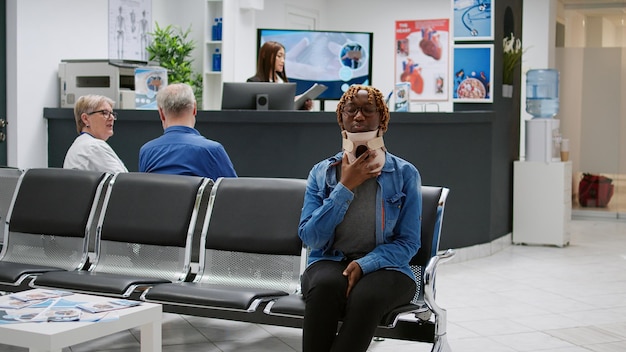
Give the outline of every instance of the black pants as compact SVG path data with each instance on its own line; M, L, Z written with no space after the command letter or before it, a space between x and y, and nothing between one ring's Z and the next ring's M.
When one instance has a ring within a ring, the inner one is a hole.
M320 261L309 266L303 274L302 283L303 293L306 303L303 331L303 352L319 352L334 351L338 352L359 351L366 351L372 340L375 330L383 315L398 306L410 302L415 293L416 287L414 280L402 273L394 270L380 270L364 275L351 291L350 296L346 298L347 286L347 278L341 274L349 262ZM343 322L337 333L337 329L339 321Z

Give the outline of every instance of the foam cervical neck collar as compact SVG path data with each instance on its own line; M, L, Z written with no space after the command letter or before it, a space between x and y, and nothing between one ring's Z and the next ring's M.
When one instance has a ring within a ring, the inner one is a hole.
M355 161L362 153L368 150L372 150L376 151L375 157L371 162L379 163L380 167L372 171L380 171L385 163L385 150L386 152L382 135L379 135L379 130L367 132L355 133L351 133L344 130L342 133L342 145L344 152L348 154L348 158L351 163Z

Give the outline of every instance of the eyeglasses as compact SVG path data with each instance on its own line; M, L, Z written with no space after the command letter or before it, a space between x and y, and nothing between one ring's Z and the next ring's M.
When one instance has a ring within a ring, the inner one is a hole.
M105 120L114 119L112 120L117 120L117 113L112 111L106 110L97 110L99 111L94 111L86 114L88 115L92 115L97 113L101 113L103 116Z
M366 117L371 117L375 115L378 111L377 107L373 105L356 106L354 105L345 105L342 111L346 116L352 117L356 116L359 111Z

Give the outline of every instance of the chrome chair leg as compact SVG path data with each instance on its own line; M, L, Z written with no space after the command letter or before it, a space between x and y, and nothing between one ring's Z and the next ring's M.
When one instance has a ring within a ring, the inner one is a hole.
M447 336L443 335L438 337L437 337L432 349L431 352L451 352L451 349L449 345L447 340Z

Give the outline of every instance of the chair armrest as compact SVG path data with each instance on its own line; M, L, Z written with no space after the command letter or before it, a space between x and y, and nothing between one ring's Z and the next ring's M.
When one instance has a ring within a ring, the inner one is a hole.
M424 276L424 300L433 313L436 317L435 335L440 336L446 334L447 314L446 310L440 307L435 301L435 278L437 269L439 264L449 260L456 254L452 249L449 249L444 252L442 252L432 257L425 269Z
M443 263L451 259L456 253L452 249L448 249L447 251L441 252L430 259L427 266L426 266L423 278L424 282L424 288L425 302L430 306L433 311L436 311L436 307L437 308L441 309L436 305L435 300L435 278L437 269L440 263Z

